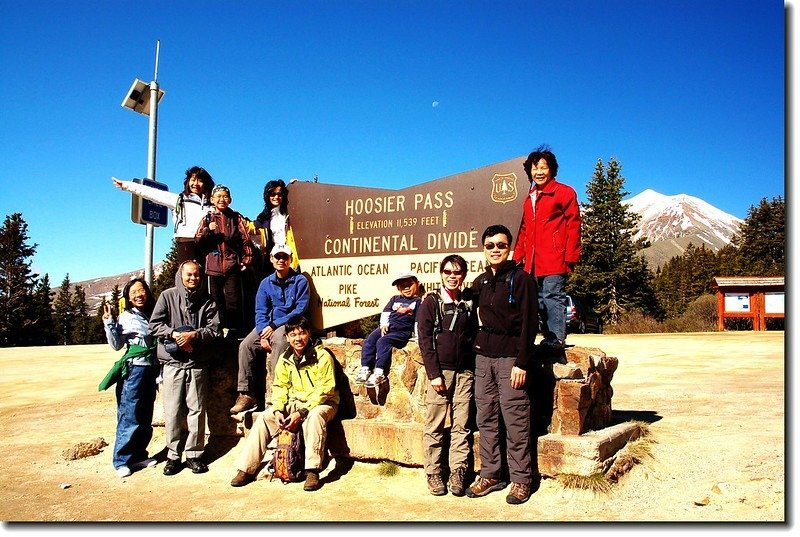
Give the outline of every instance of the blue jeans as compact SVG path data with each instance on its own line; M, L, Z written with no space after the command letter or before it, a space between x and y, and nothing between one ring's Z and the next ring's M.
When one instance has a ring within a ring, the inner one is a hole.
M561 343L565 343L566 331L566 299L565 286L567 274L556 274L536 278L538 286L539 300L539 310L543 317L544 323L544 340L549 341L556 340Z
M403 348L408 342L412 333L405 332L389 331L382 337L380 327L372 331L364 341L361 356L361 365L373 368L379 368L383 369L385 375L388 374L388 369L391 363L392 352L393 348Z
M114 467L128 466L144 460L148 457L147 448L153 433L152 424L153 411L156 394L156 380L159 370L159 366L130 365L128 377L116 384L117 412L117 428L112 462Z

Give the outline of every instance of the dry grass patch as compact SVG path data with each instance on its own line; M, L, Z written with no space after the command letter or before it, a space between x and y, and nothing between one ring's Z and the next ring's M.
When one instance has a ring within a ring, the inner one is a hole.
M383 461L378 464L377 469L378 475L388 477L392 477L398 475L400 469L398 465L392 462L388 461Z
M585 476L573 474L561 474L557 476L558 482L564 487L568 489L588 491L596 494L600 493L605 494L611 490L612 484L603 473L599 472L590 476Z

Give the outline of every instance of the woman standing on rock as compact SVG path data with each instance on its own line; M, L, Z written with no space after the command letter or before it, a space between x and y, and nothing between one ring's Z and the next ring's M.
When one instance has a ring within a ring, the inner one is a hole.
M195 234L203 217L213 209L210 199L212 189L215 185L213 178L206 170L198 166L194 166L186 170L183 192L177 194L136 183L132 181L122 181L112 176L114 185L123 190L140 196L155 203L168 207L173 211L174 231L174 238L176 242L177 258L178 264L188 260L198 260L196 248Z
M117 415L117 426L113 457L113 464L119 477L124 478L130 476L133 470L154 466L157 460L148 457L147 448L154 432L151 425L156 394L156 380L160 370L156 357L156 345L149 333L149 318L155 305L155 300L146 282L141 278L135 278L128 282L123 291L124 308L117 321L112 317L110 304L105 304L102 318L108 343L117 351L126 345L127 373L116 385Z
M290 225L288 211L289 198L287 186L283 180L279 179L269 180L265 185L263 192L264 208L254 221L250 222L248 230L253 236L253 241L259 249L262 255L260 272L257 276L255 284L258 285L262 279L272 273L274 269L269 260L269 254L275 245L287 245L292 251L292 268L297 271L299 264L293 235Z

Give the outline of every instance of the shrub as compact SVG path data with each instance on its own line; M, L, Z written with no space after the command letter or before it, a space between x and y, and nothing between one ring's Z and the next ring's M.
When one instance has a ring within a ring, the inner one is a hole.
M604 325L604 332L610 334L658 333L666 332L665 325L654 318L645 314L640 310L631 310L622 314L620 322L615 325L608 324Z
M668 332L705 332L717 330L717 298L713 295L707 294L699 297L689 304L685 312L678 318L668 320L666 324Z

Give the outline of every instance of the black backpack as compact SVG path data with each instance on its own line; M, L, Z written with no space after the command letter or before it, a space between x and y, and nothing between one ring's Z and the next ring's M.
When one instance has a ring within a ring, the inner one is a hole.
M336 418L341 420L354 419L357 414L357 410L353 393L350 386L350 382L341 364L332 351L326 347L323 347L330 355L333 362L335 375L335 383L339 398L339 405L337 411Z

